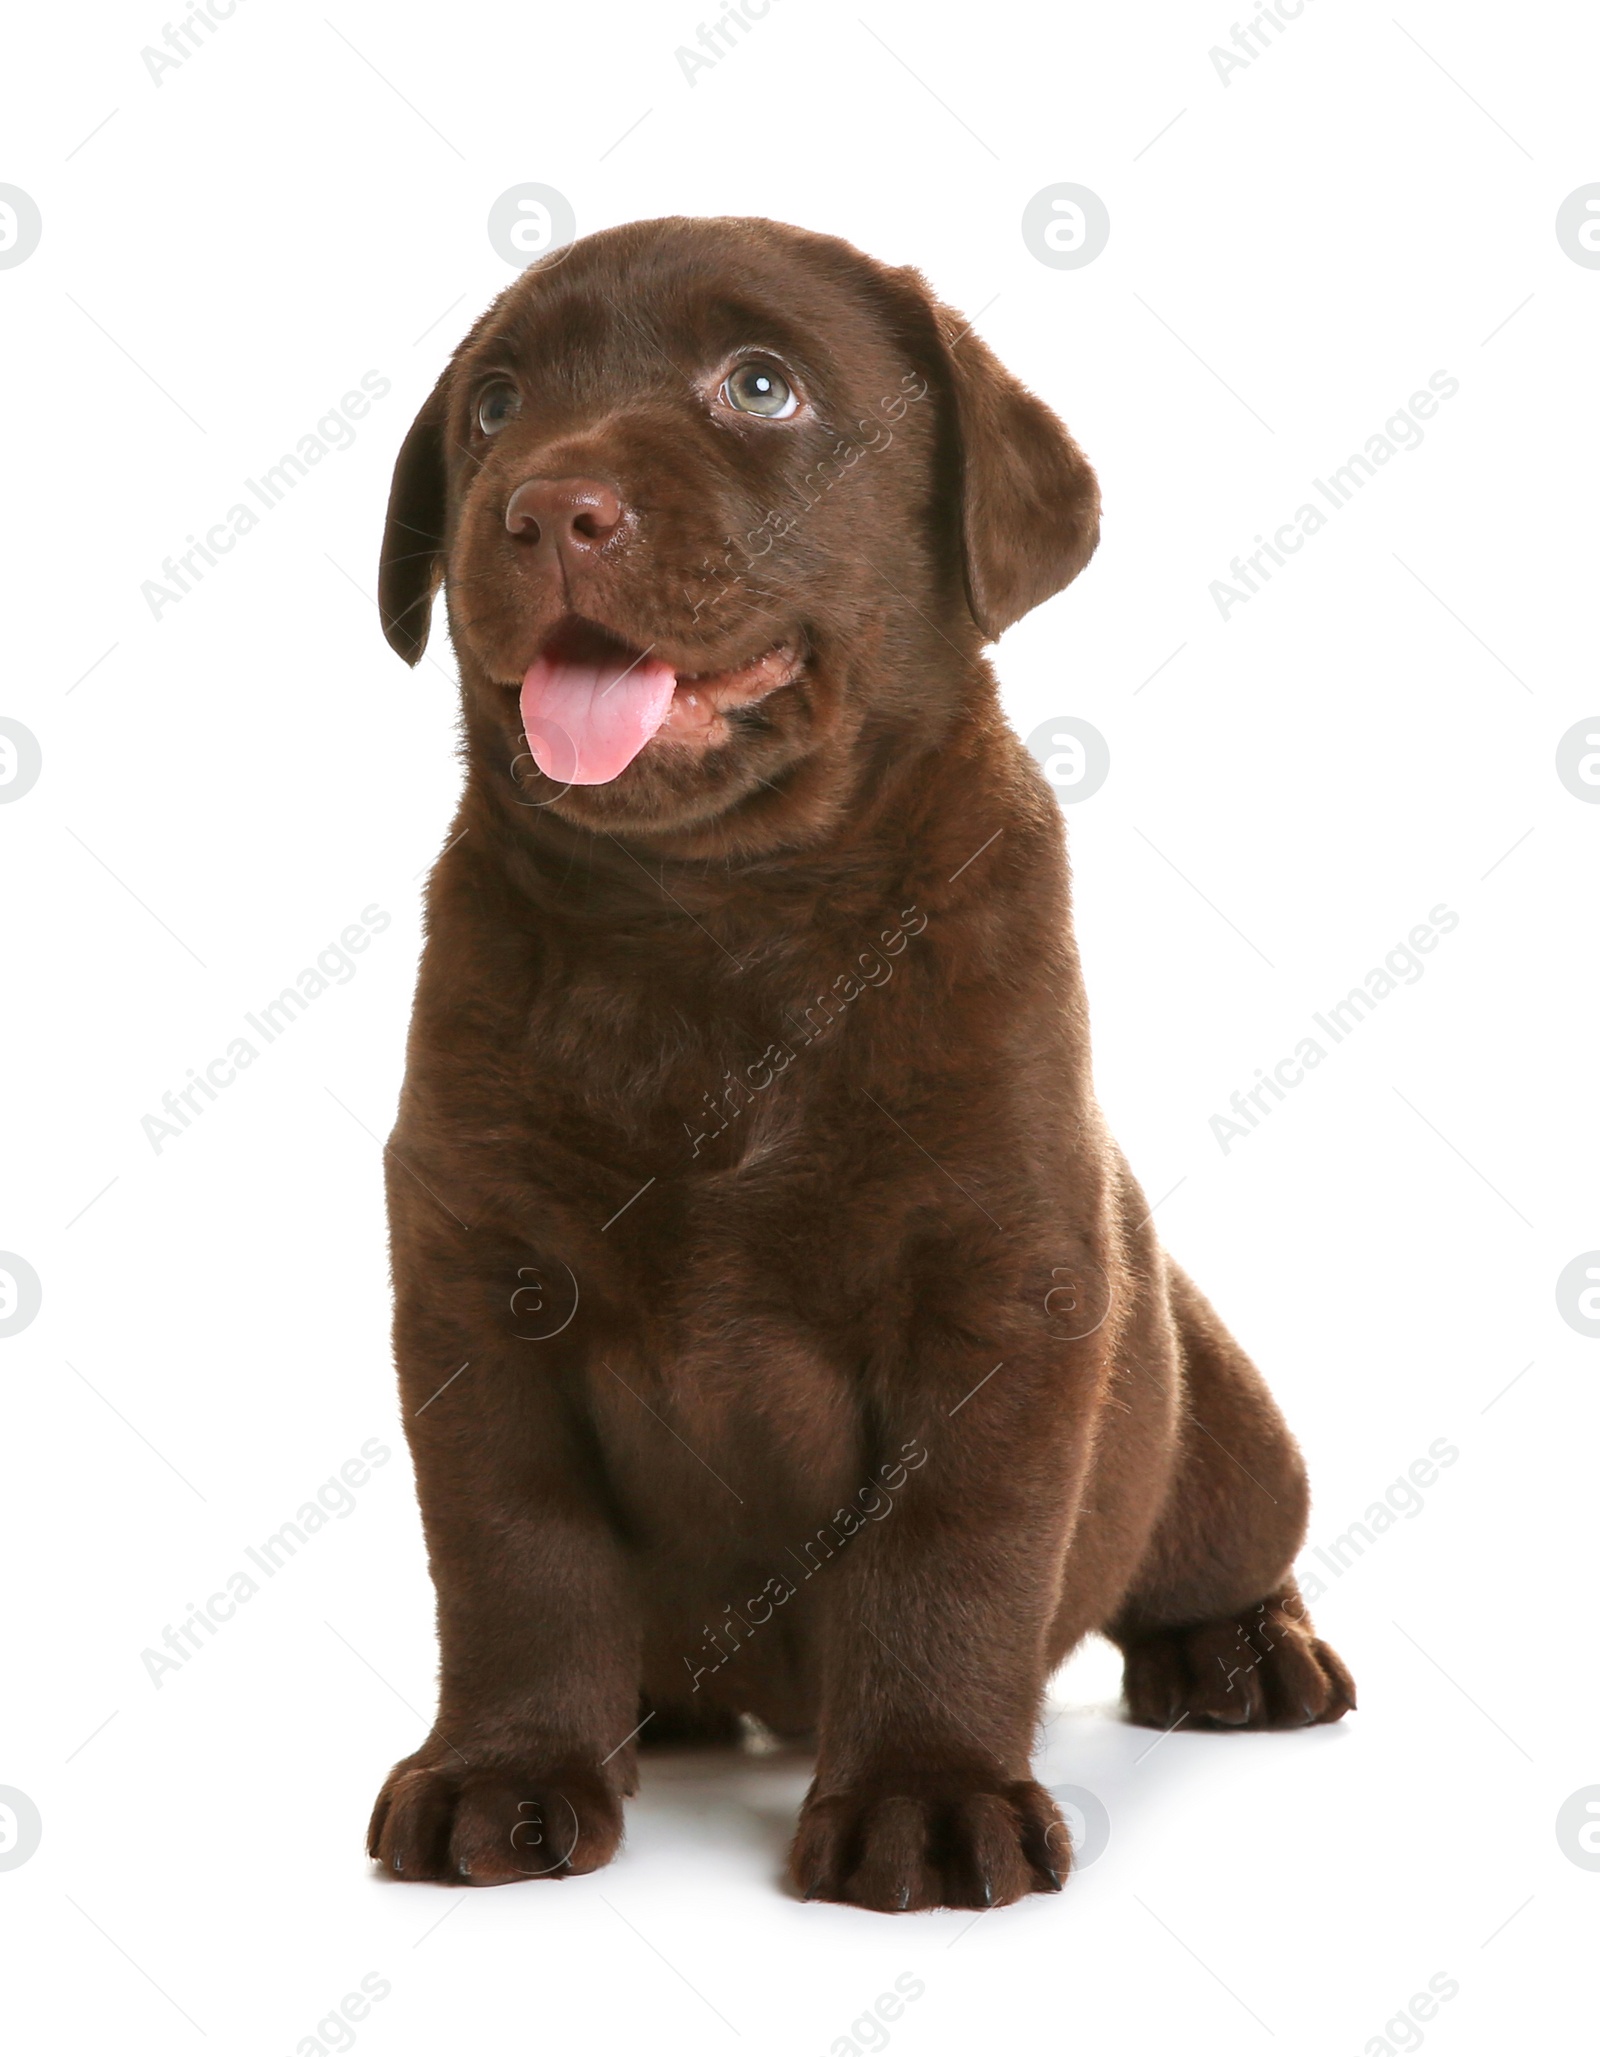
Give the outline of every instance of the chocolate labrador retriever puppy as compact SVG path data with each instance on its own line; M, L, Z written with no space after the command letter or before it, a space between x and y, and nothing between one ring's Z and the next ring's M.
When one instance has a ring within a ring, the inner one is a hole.
M480 1884L591 1871L616 1852L641 1745L738 1739L742 1715L817 1747L790 1865L800 1892L883 1910L994 1904L1061 1885L1068 1837L1029 1759L1046 1678L1091 1629L1120 1644L1135 1721L1257 1728L1333 1721L1355 1703L1349 1675L1310 1626L1290 1572L1307 1513L1302 1460L1256 1371L1152 1233L1149 1208L1097 1112L1058 807L1003 715L983 646L1081 572L1098 540L1096 479L1066 429L910 271L884 268L841 241L758 220L666 220L605 231L530 267L472 328L407 435L395 471L379 584L386 637L415 664L442 580L461 677L465 796L432 880L406 1080L388 1159L399 1373L438 1603L442 1678L436 1727L382 1788L370 1852L395 1877Z

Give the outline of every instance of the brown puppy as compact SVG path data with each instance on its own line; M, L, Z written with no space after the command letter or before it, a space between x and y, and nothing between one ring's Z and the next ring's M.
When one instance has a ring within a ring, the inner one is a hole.
M1136 1721L1265 1727L1335 1720L1355 1702L1344 1666L1313 1634L1290 1574L1307 1504L1301 1458L1255 1370L1154 1237L1146 1204L1096 1110L1059 812L1003 716L982 646L1080 572L1097 543L1096 481L1069 434L907 270L887 270L841 242L757 220L673 220L608 230L523 273L461 344L402 447L380 571L385 634L415 663L442 578L461 675L466 792L432 884L406 1082L388 1159L400 1379L437 1594L443 1675L436 1728L382 1789L369 1847L397 1877L487 1884L594 1869L615 1853L641 1742L736 1736L740 1713L816 1740L817 1767L791 1860L802 1892L881 1909L988 1905L1061 1884L1067 1835L1028 1762L1045 1679L1090 1629L1120 1644Z

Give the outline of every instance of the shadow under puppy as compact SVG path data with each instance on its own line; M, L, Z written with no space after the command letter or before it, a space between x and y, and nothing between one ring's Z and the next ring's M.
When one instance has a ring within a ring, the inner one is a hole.
M1064 1826L1029 1764L1045 1679L1090 1629L1121 1645L1134 1720L1256 1727L1334 1721L1355 1702L1344 1666L1314 1635L1290 1574L1307 1512L1301 1458L1256 1371L1154 1236L1146 1203L1097 1112L1058 807L1003 715L983 646L1083 569L1099 533L1095 477L1065 428L909 270L886 269L840 241L759 220L670 220L610 229L531 266L466 336L405 440L394 478L380 579L385 634L415 664L442 580L461 677L464 797L432 879L405 1085L387 1160L400 1380L439 1611L441 1703L431 1736L388 1776L371 1823L370 1851L396 1877L488 1884L595 1869L616 1852L640 1744L736 1736L740 1714L817 1743L791 1863L799 1891L880 1909L987 1905L1058 1887L1070 1859Z

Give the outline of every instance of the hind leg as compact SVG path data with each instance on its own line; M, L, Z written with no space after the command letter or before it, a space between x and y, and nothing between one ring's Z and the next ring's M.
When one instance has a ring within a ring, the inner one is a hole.
M1205 1728L1287 1728L1333 1722L1356 1706L1354 1683L1338 1655L1315 1635L1307 1612L1291 1577L1270 1597L1247 1609L1205 1621L1128 1636L1112 1631L1124 1650L1124 1682L1130 1720L1167 1730L1181 1722Z
M1301 1455L1257 1371L1186 1276L1169 1263L1172 1312L1182 1348L1186 1405L1179 1458L1166 1505L1131 1588L1105 1632L1124 1650L1124 1680L1130 1719L1154 1727L1276 1728L1333 1722L1355 1706L1354 1685L1338 1656L1316 1637L1291 1572L1307 1523L1307 1490Z

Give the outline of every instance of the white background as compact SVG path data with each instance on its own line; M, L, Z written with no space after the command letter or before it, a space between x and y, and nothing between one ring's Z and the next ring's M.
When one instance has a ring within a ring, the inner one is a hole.
M200 51L153 83L160 8L31 8L11 24L0 175L38 202L44 239L0 284L6 427L4 712L39 737L43 776L0 816L11 993L0 1241L39 1272L43 1312L0 1347L10 1662L0 1777L40 1809L43 1842L0 1881L12 1965L0 2001L18 2049L285 2053L343 2042L325 2017L371 1971L392 1987L353 2033L362 2051L850 2051L879 2039L859 2018L902 1972L926 1987L888 2032L892 2050L1373 2051L1575 2047L1600 1882L1557 1844L1557 1808L1600 1778L1591 1576L1599 1346L1560 1317L1555 1279L1600 1237L1594 1190L1594 851L1600 816L1556 779L1557 741L1600 708L1593 647L1598 272L1558 247L1557 205L1599 175L1593 10L1312 1L1265 55L1220 80L1231 6L836 7L784 0L691 87L673 54L696 36L695 8L240 4ZM804 1763L649 1762L622 1856L592 1879L461 1894L371 1877L361 1838L377 1783L432 1711L431 1602L389 1368L379 1146L397 1095L424 875L457 792L449 649L412 675L383 646L370 594L392 455L454 340L513 274L485 235L495 197L529 179L566 193L582 231L658 213L765 213L913 264L1069 422L1101 471L1106 540L1082 582L1013 631L996 657L1018 729L1075 714L1107 737L1111 777L1068 815L1102 1094L1167 1237L1265 1368L1312 1464L1314 1546L1340 1535L1440 1437L1460 1456L1315 1608L1359 1679L1361 1712L1314 1735L1154 1737L1119 1720L1114 1653L1093 1645L1056 1680L1041 1776L1097 1795L1111 1841L1061 1896L993 1913L889 1917L791 1901L778 1885ZM1207 588L1440 369L1460 392L1266 588L1224 621ZM1460 925L1329 1061L1226 1154L1209 1122L1440 902ZM372 903L393 919L339 984L159 1154L140 1122ZM393 391L201 584L155 619L139 589L372 369ZM373 1436L395 1453L303 1552L158 1688L140 1657ZM1030 196L1070 179L1104 198L1112 237L1087 268L1047 269L1019 234ZM1437 1973L1460 1989L1421 2030L1394 2017Z

